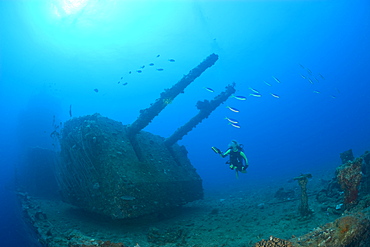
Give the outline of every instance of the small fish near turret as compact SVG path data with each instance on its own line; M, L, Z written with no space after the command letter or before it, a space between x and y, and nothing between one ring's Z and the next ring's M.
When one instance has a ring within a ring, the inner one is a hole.
M235 128L239 128L238 129L242 127L237 123L230 123L228 124Z
M262 95L258 93L252 93L248 95L259 98L263 96Z
M280 96L276 94L272 93L270 93L271 96L275 98L280 98Z
M231 111L236 113L240 112L238 109L233 107L228 106L225 108L227 108Z
M206 91L207 90L209 92L213 93L215 91L213 89L208 87L204 87Z
M239 95L239 96L236 95L232 95L231 97L241 101L247 100L248 99L244 96Z
M224 118L230 122L231 123L235 123L233 124L238 123L238 121L234 119L226 117Z
M274 76L271 77L278 83L282 83L281 82L279 79Z

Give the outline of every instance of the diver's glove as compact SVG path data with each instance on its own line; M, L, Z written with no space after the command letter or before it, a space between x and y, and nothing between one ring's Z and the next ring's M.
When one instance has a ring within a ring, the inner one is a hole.
M215 147L212 147L212 150L217 154L221 154L222 153L221 150Z

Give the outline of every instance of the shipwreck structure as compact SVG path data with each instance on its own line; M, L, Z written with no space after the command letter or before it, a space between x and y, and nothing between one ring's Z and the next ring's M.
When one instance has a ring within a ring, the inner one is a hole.
M302 174L298 177L295 177L294 180L297 180L299 185L301 189L301 202L299 208L299 212L302 217L310 216L309 215L313 212L309 209L308 202L307 187L308 179L313 177L312 176L311 174Z
M126 125L97 114L71 119L65 123L60 137L61 151L61 161L58 167L57 176L63 197L68 202L85 210L117 219L131 218L158 212L179 206L203 197L202 181L187 157L187 150L176 143L229 97L235 92L234 84L227 86L225 90L210 101L206 100L197 102L199 113L174 132L170 137L165 138L142 130L179 94L183 93L185 88L218 60L217 54L212 54L170 88L161 93L159 98L147 108L141 111L139 117L132 124Z

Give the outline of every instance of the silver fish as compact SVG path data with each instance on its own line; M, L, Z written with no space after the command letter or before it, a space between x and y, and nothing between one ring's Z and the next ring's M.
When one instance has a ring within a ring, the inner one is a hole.
M253 93L251 94L250 95L250 96L259 97L263 96L262 95L257 93Z
M214 91L214 90L208 87L204 87L206 90L213 93Z
M281 83L280 80L273 76L272 77L276 82Z
M228 109L234 112L240 112L238 109L228 106L227 107Z
M269 86L273 86L271 84L265 81L264 82L265 84Z
M248 88L255 93L259 94L261 93L257 90L250 87Z
M236 128L241 128L241 126L239 124L235 123L229 123L230 125Z
M234 119L226 117L224 118L227 119L230 123L234 123L234 124L238 123L238 121Z
M280 98L280 96L276 94L270 93L270 95L276 98Z
M232 97L239 100L245 100L248 99L244 96L237 96L233 95Z

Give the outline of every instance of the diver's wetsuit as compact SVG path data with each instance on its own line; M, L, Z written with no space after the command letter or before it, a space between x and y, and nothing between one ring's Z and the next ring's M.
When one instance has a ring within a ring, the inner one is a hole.
M235 168L235 166L237 170L241 172L245 172L246 168L249 166L245 164L245 162L246 158L244 153L239 149L235 152L230 148L223 154L222 153L222 157L227 157L225 156L230 155L230 158L228 162L230 164L230 168L234 170Z

